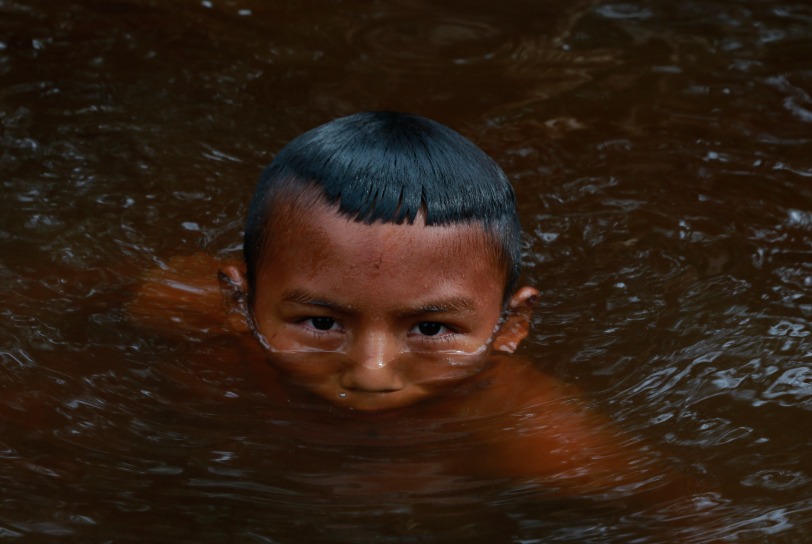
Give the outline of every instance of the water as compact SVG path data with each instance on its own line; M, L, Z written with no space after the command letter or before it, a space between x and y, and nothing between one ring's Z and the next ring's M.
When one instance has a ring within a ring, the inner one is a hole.
M446 481L432 474L432 449L412 444L373 454L361 447L337 457L336 445L307 450L307 439L288 432L289 418L273 411L247 371L227 356L235 347L227 338L166 338L128 323L123 307L140 273L177 255L203 251L222 258L238 258L242 217L259 170L288 139L319 123L360 110L389 108L422 113L461 130L495 157L514 181L525 227L528 279L542 291L535 328L523 353L545 371L580 387L599 409L725 497L715 511L730 521L717 534L742 542L805 542L812 527L812 350L810 346L812 303L812 9L805 3L764 0L664 2L411 2L115 1L0 0L0 200L0 293L0 388L0 535L16 541L125 542L591 542L662 541L661 525L620 505L546 499L538 488L477 480ZM407 462L418 490L398 495L384 491L392 466ZM358 492L345 474L368 471L372 493ZM430 429L432 448L453 448L439 429Z

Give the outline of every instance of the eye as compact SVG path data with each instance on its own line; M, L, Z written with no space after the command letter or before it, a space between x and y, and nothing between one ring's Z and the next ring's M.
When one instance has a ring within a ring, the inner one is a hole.
M335 324L335 319L328 317L313 317L305 321L310 321L313 328L320 331L327 331L333 328Z
M420 334L426 336L432 337L438 335L442 330L446 328L441 323L437 322L421 322L416 327Z

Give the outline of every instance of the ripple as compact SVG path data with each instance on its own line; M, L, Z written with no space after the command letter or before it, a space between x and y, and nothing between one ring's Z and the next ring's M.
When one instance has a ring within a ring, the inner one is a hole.
M644 20L652 18L655 13L650 9L641 7L632 3L615 3L600 6L595 8L595 12L609 19L626 20Z
M802 486L809 482L810 478L801 472L797 471L782 469L766 469L754 473L746 477L741 483L746 486L751 487L759 487L774 490L788 490L797 488Z
M484 65L497 59L509 57L515 47L504 30L488 22L441 17L428 21L423 17L399 17L379 20L352 30L348 37L350 43L365 54L375 58L382 69L399 71L404 68L434 71L457 65Z
M792 406L803 406L812 407L810 403L810 398L812 398L812 368L805 366L799 366L785 371L762 393L762 397L771 400L778 399Z

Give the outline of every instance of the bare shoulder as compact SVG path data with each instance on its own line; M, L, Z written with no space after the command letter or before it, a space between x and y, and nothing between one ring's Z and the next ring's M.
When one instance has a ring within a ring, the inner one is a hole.
M472 406L467 410L473 415L486 417L501 414L506 416L512 413L522 413L544 407L544 412L549 416L565 412L585 410L586 405L578 388L541 371L525 358L509 355L493 355L493 364L480 376L487 386L481 388L481 392L471 396L468 402ZM568 410L552 409L560 406L569 406Z
M244 327L241 322L241 316L233 316L223 295L219 277L220 270L228 266L242 267L241 263L225 261L203 253L197 253L190 255L173 257L163 265L145 272L135 290L134 296L127 306L129 317L139 325L171 335L181 335L188 333L218 334L241 331Z
M663 465L663 459L643 440L623 430L587 400L580 390L538 370L529 362L508 357L501 362L492 387L482 398L495 409L491 418L498 418L499 425L489 424L483 431L481 441L487 448L487 454L479 456L477 469L490 474L544 482L566 494L606 493L621 489L633 489L637 492L652 491L661 498L674 498L676 494L668 483L691 480Z

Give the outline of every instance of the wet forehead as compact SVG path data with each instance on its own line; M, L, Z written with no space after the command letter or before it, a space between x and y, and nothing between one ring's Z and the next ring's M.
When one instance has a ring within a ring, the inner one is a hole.
M425 226L421 216L414 224L360 223L339 214L334 207L318 204L302 212L289 206L282 206L276 215L266 254L266 260L278 271L284 268L290 273L300 273L305 276L331 277L333 281L368 282L382 276L392 281L398 280L412 283L417 292L431 282L450 281L472 275L489 278L494 287L501 290L504 279L496 257L495 244L480 225ZM284 265L294 261L299 265L294 268Z

